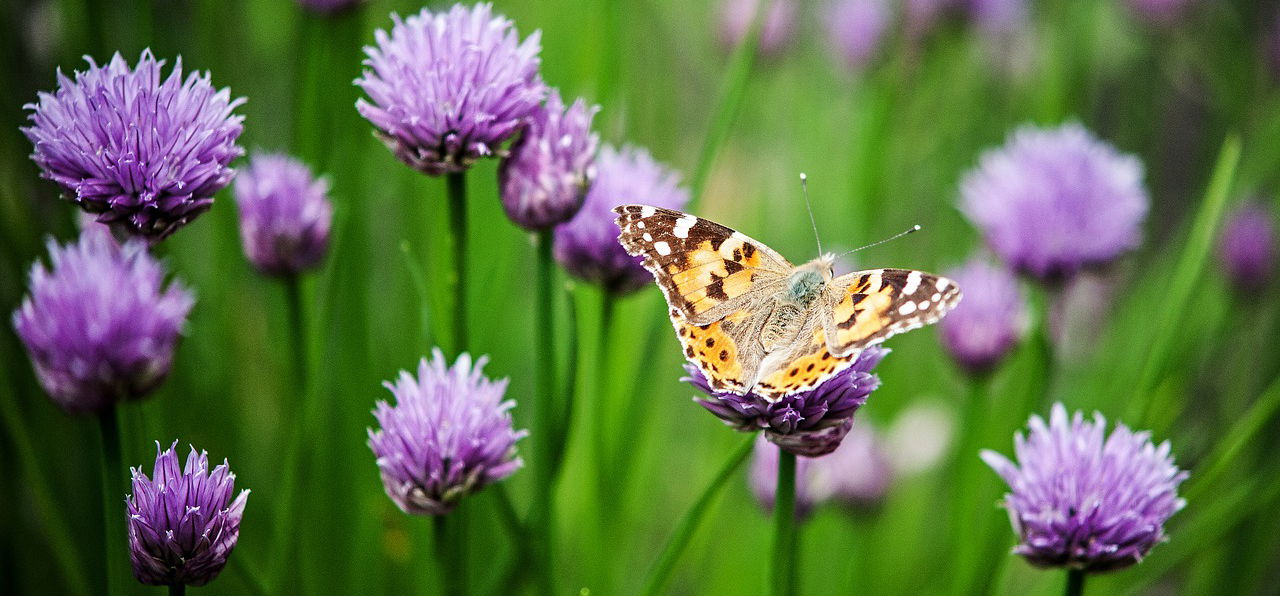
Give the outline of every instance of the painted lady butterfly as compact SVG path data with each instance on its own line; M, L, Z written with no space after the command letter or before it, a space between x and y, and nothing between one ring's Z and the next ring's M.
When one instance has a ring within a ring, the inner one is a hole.
M961 291L952 280L919 271L899 269L874 269L833 277L834 254L825 254L797 268L769 247L727 227L683 212L645 205L624 205L614 208L621 233L618 239L630 255L644 255L643 264L654 276L670 307L669 315L688 360L699 367L713 389L740 394L754 393L770 401L812 389L852 364L862 348L880 343L892 335L937 322L960 301Z

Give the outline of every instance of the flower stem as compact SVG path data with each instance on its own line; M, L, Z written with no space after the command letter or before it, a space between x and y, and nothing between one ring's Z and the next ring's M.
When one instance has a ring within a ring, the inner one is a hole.
M770 575L771 594L775 596L789 596L794 591L794 559L796 544L795 507L796 475L796 455L781 449L779 453L774 520L773 560Z
M453 172L446 175L449 214L454 263L451 282L454 293L452 338L455 356L467 350L467 311L466 288L467 226L467 195L465 172Z
M448 596L460 596L467 593L466 582L466 546L463 540L465 534L460 526L462 519L457 517L458 511L456 510L450 514L433 516L433 527L434 547L442 583L442 593Z
M619 470L614 467L613 444L609 440L611 430L608 415L610 410L616 406L617 384L610 382L609 366L612 352L611 340L616 302L613 294L607 291L602 294L599 317L599 333L596 353L595 386L596 397L592 407L594 450L596 465L595 474L598 486L598 495L608 503L613 495L613 489L618 486L618 480L613 472Z
M754 443L754 434L740 443L723 465L716 475L689 509L682 517L649 574L642 595L651 596L661 593L673 570L676 562L686 548L693 533L701 523L713 500L736 470L740 467L752 450Z
M169 586L169 592L170 596L185 596L186 588L186 584L178 583L180 584L173 584Z
M126 556L120 546L125 534L117 522L123 521L124 515L118 499L123 498L118 480L122 463L119 430L116 408L113 404L98 415L102 441L102 459L101 474L103 511L104 551L106 559L105 568L108 594L120 594L122 587L120 583L123 576L118 570Z
M540 561L548 578L553 567L553 495L555 480L556 439L554 430L558 411L555 369L554 297L552 291L554 271L552 259L552 230L538 231L535 237L536 250L535 293L536 344L535 381L538 402L534 408L537 457L537 472L538 493L536 501L538 508L534 514L535 531L545 547Z
M300 459L303 447L311 442L310 430L317 424L315 411L319 400L308 399L306 389L308 384L304 314L301 295L300 280L297 275L289 275L283 279L292 353L293 399L282 405L287 417L295 421L291 426L284 456L280 495L275 514L275 531L274 542L278 547L278 555L275 559L276 571L273 575L276 589L280 590L289 584L288 573L297 567L292 563L296 541L294 523L298 505L295 501L298 494Z
M1065 596L1082 596L1084 588L1085 578L1085 572L1080 569L1071 568L1067 570L1067 577L1065 591Z

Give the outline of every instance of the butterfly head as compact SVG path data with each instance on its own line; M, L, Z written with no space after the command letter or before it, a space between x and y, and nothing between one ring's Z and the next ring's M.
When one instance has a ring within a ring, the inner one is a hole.
M834 268L835 255L826 253L812 261L796 268L787 281L790 298L794 303L807 304L813 300L834 277Z

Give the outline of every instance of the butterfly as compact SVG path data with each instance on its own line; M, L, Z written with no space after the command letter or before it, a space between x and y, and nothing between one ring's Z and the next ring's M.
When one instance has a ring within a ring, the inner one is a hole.
M653 206L632 204L615 207L620 243L630 255L643 256L643 266L652 273L669 306L669 315L687 360L699 368L713 390L743 395L753 393L772 403L785 396L810 390L852 365L863 348L882 342L893 335L937 322L961 300L961 290L953 280L920 271L901 269L872 269L834 277L835 254L826 254L797 267L767 246L726 226L687 213Z

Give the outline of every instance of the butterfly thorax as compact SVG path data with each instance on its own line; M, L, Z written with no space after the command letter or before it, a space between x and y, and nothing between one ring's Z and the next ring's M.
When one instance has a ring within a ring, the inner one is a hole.
M832 255L824 255L811 262L796 268L786 281L784 289L774 296L773 308L761 331L761 341L766 352L770 352L781 346L788 345L800 331L811 305L823 295L833 276L832 263L833 259Z

